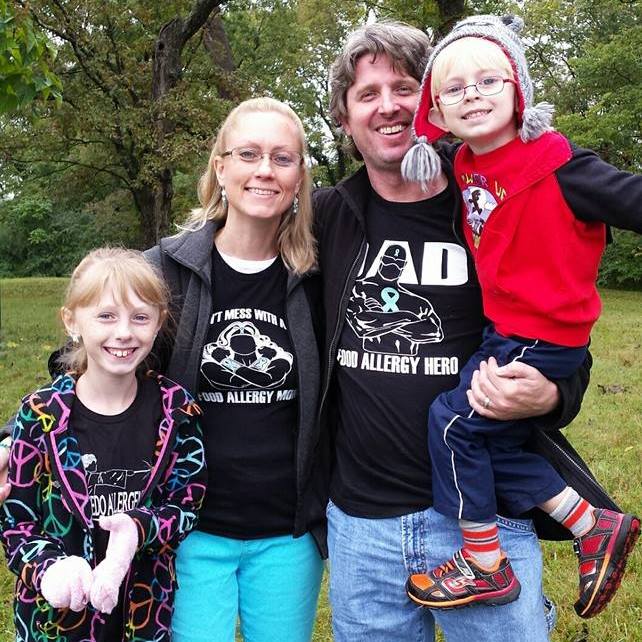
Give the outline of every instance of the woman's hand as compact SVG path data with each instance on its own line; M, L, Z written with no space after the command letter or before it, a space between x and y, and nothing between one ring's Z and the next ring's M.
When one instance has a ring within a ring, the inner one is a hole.
M6 500L11 490L11 486L8 482L8 470L9 460L11 441L11 437L6 437L0 444L0 506Z
M487 362L482 360L479 370L474 372L471 383L471 387L467 392L469 403L476 412L485 417L498 420L511 420L544 415L552 411L559 402L559 392L556 385L545 377L536 369L522 362L512 362L500 368L495 359L491 356Z

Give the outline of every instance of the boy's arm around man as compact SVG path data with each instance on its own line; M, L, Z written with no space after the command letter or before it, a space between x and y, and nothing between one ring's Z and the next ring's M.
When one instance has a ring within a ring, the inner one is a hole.
M586 222L601 222L617 228L642 233L642 176L620 170L603 160L592 150L582 148L571 143L573 156L569 161L557 170L556 175L562 193L569 206L577 218Z

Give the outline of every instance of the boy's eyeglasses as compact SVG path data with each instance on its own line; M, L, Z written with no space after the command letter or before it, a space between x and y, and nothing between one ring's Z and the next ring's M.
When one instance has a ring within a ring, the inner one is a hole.
M250 147L235 147L228 151L222 153L221 157L230 156L235 160L241 161L248 164L256 165L267 155L274 166L281 168L290 168L302 164L303 160L303 156L298 152L287 150L281 150L270 152L264 152L258 148Z
M481 79L476 83L468 85L455 84L447 87L438 93L438 98L441 103L448 106L456 104L460 102L464 99L467 88L474 87L479 94L483 96L490 96L502 93L505 83L516 83L511 79L506 79L495 76L489 76Z

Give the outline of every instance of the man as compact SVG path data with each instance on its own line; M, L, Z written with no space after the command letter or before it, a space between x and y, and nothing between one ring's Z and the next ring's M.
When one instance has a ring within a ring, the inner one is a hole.
M316 191L315 200L327 327L322 416L328 422L332 453L328 514L331 600L335 642L354 640L381 642L434 640L435 621L450 642L467 640L537 642L549 639L541 586L541 553L530 520L498 517L502 546L510 556L523 587L520 599L500 609L481 607L433 613L409 602L404 587L408 574L426 572L461 546L457 523L431 510L431 480L426 421L429 404L440 392L456 387L459 369L480 343L483 320L479 290L472 262L459 229L460 203L446 151L441 160L446 172L424 192L419 184L403 182L400 164L411 144L411 124L430 41L421 31L402 24L386 22L364 26L351 35L331 69L331 112L353 143L365 166L335 187ZM474 409L490 418L544 415L539 423L549 431L566 424L576 415L588 377L588 366L574 378L555 385L520 363L498 371L492 360L476 375L469 395Z

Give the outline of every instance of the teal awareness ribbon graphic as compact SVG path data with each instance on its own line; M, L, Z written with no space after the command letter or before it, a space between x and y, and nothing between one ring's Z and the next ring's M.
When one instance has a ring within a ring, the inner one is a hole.
M396 304L400 296L398 291L395 288L387 287L381 290L381 298L384 304L382 311L385 312L397 312L400 310Z

